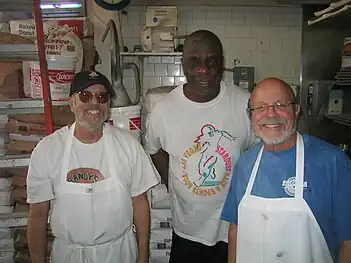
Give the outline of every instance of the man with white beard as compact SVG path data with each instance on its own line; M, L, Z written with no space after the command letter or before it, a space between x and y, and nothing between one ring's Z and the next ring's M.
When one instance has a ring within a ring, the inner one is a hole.
M342 263L351 262L351 207L350 203L351 175L351 166L349 158L339 149L321 140L308 135L302 135L296 131L297 120L300 112L300 106L296 102L294 94L289 85L277 78L267 78L258 84L252 94L248 105L253 129L256 135L263 141L247 151L239 158L234 169L231 184L223 210L221 218L231 223L228 238L228 263L271 263L275 262L286 263Z

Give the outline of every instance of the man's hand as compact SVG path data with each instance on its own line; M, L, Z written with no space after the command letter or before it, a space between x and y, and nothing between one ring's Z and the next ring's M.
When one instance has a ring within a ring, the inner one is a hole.
M237 236L237 225L234 224L230 224L228 235L228 263L235 263L236 261L236 254Z
M339 262L337 263L351 263L351 241L349 240L347 241L343 241L341 244L341 246L339 256Z

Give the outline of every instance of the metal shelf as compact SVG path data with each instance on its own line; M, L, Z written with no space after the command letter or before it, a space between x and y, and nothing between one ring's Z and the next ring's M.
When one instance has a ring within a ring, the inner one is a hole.
M181 52L163 53L144 52L121 52L120 55L125 56L182 56L183 53Z
M12 99L10 100L0 100L0 115L22 114L33 113L43 113L44 111L44 103L42 99ZM52 106L57 106L68 105L68 101L52 101Z
M23 154L21 155L8 155L0 156L0 167L3 168L25 167L29 166L30 154Z
M26 212L12 212L14 213L10 213L0 214L0 228L9 227L14 227L25 226L27 225L27 221L28 213Z
M326 115L327 118L335 122L336 123L341 124L346 126L351 127L351 115L347 114L343 114L345 115Z
M5 61L36 61L40 58L38 58L37 46L34 44L1 44L0 47L0 60Z
M308 25L311 26L321 26L338 25L338 27L345 27L349 28L349 27L351 19L350 13L351 15L351 3L347 3L349 4L334 5L336 6L331 7L316 13L320 13L320 15L314 17L308 21Z

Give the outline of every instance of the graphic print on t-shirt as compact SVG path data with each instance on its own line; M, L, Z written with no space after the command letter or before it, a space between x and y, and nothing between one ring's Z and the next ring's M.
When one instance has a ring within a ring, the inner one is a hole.
M194 195L201 196L211 196L222 190L228 184L232 169L232 159L227 150L233 147L233 143L236 138L227 132L217 129L213 124L207 124L201 127L199 135L194 139L194 144L184 151L181 161L181 165L183 181L185 185Z
M91 168L77 168L72 170L67 173L67 180L68 182L77 183L93 183L104 180L104 177L99 170Z

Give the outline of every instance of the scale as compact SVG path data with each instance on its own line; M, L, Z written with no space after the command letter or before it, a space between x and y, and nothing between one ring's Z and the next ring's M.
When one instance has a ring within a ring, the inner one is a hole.
M95 3L101 7L102 8L107 10L116 11L122 10L130 4L131 0L95 0Z

